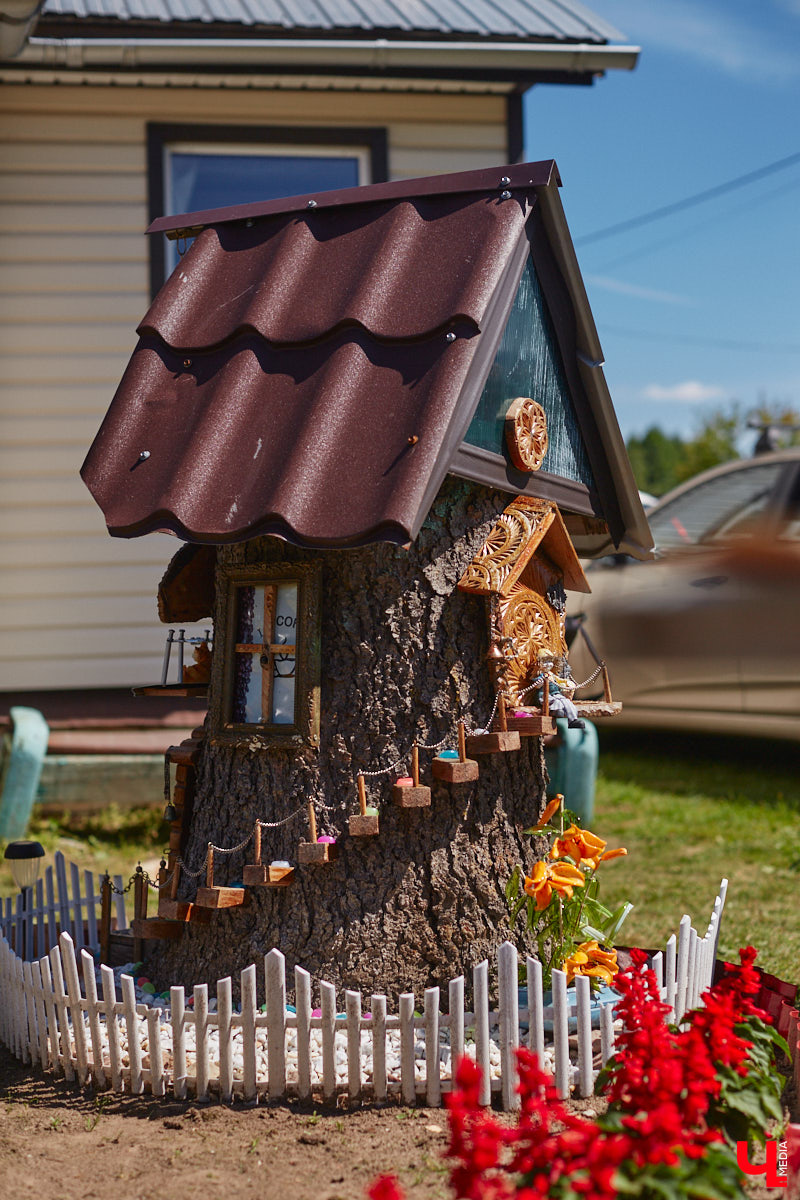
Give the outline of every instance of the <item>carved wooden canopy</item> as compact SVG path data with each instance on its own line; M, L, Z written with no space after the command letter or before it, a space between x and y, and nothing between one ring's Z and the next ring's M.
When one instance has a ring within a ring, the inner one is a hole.
M460 590L478 595L503 597L509 595L538 549L563 576L564 589L585 592L591 591L557 505L551 501L519 496L501 514L481 549L469 565L458 584Z

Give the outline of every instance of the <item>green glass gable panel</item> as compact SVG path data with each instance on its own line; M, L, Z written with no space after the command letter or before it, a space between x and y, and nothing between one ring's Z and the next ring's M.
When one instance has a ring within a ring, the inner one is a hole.
M479 403L464 441L500 455L504 453L504 418L511 401L518 396L530 396L541 404L547 417L549 446L541 470L593 487L593 477L566 380L559 350L538 278L530 256L523 273L512 310Z

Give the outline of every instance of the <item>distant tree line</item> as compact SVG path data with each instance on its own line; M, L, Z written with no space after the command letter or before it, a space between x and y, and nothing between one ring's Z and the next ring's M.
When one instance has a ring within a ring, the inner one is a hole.
M715 409L699 417L695 434L687 438L667 434L654 425L641 436L631 436L626 443L638 489L660 497L679 484L712 467L740 457L740 449L748 431L752 431L753 445L747 448L748 453L779 449L800 443L800 411L779 402L760 401L756 408L747 410L737 401L732 401L728 406Z

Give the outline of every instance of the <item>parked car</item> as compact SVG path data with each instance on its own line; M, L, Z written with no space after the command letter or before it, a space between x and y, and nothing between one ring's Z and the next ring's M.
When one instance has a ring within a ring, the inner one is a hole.
M571 595L569 604L570 664L579 683L588 677L596 665L588 643L608 665L613 697L624 705L614 724L800 738L800 447L723 465L696 477L663 497L647 514L657 550L652 561L640 562L623 555L609 556L587 565L592 595ZM575 695L577 700L601 696L600 679Z

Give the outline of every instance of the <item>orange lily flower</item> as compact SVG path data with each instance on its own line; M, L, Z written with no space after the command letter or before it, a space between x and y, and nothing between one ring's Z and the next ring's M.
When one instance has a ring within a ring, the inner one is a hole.
M552 865L540 860L534 864L531 876L525 878L524 891L535 899L538 912L549 906L554 891L568 899L572 898L574 887L584 887L584 874L572 865L565 863L557 863Z
M538 830L548 823L550 819L555 813L563 802L563 794L557 794L547 805L534 829Z
M599 979L607 984L611 984L618 970L616 950L606 951L602 950L595 939L582 944L569 956L565 960L562 966L567 975L567 982L571 983L577 974Z
M625 847L618 848L606 851L601 856L600 861L608 861L623 856L627 856L628 852Z
M608 843L587 830L581 830L573 823L555 842L550 852L550 858L554 859L569 856L577 865L586 865L595 870Z

